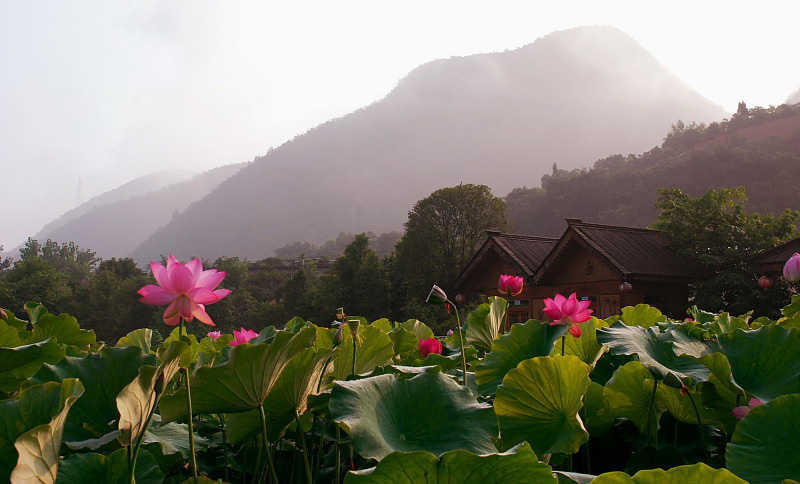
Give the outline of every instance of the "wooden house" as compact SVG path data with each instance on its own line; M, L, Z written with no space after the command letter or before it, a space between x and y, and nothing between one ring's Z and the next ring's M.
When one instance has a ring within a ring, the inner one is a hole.
M791 256L795 253L800 253L800 238L798 238L764 251L749 259L748 262L752 264L760 274L773 277L778 277L782 275L783 267Z
M525 277L525 288L519 296L512 298L511 323L524 321L530 318L546 320L544 313L544 299L560 293L566 296L574 292L581 299L591 300L595 315L603 318L619 313L622 307L644 303L654 305L670 316L683 318L688 304L688 284L708 277L705 269L693 260L676 254L668 248L669 239L659 231L654 230L586 223L578 219L567 219L568 227L560 239L553 239L509 234L489 233L488 239L454 284L455 290L476 301L479 295L488 296L498 295L497 284L500 273Z

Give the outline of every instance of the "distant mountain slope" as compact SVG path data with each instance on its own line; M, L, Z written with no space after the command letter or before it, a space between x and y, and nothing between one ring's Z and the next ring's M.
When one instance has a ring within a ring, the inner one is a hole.
M93 199L85 205L91 204L90 208L77 215L69 211L70 220L65 223L52 222L35 237L40 240L50 239L60 242L73 241L81 247L95 251L98 256L105 258L127 256L149 235L169 222L171 218L208 193L222 181L235 173L246 164L242 163L224 166L207 171L181 181L164 186L161 180L150 176L141 178ZM129 195L123 199L120 193ZM48 230L49 225L56 227ZM137 187L135 192L131 187Z
M515 232L527 234L558 236L565 228L565 217L581 218L585 221L642 227L652 224L659 217L655 206L659 188L677 188L692 196L701 196L710 189L744 186L748 197L747 208L755 212L780 214L785 208L800 209L796 180L800 178L800 105L783 106L767 109L759 108L751 109L748 116L736 115L729 120L707 126L675 126L660 146L638 156L616 155L599 160L588 170L560 170L542 177L542 188L521 188L513 190L507 197L509 219Z
M800 103L800 89L796 90L792 95L790 95L786 102L786 104L793 104Z
M413 203L441 187L467 183L488 184L499 196L520 185L535 185L556 161L561 168L584 166L609 153L642 151L657 144L676 120L706 122L727 116L723 110L686 86L629 36L612 27L585 27L551 34L527 46L511 51L434 61L413 71L382 101L322 125L261 157L150 237L133 253L138 260L147 260L169 251L181 257L233 255L254 259L270 255L275 248L297 240L320 243L340 232L385 232L400 229Z

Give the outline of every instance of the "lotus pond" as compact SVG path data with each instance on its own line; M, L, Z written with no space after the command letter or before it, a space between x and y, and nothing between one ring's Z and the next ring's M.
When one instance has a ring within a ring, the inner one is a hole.
M295 318L279 330L270 326L237 341L228 333L199 338L178 327L158 346L150 329L135 330L115 343L101 343L72 316L51 314L41 304L29 303L18 316L6 309L0 330L0 483L190 483L197 468L197 482L364 483L779 483L800 480L800 296L795 296L780 320L708 313L692 307L686 320L670 320L656 308L645 305L624 308L618 316L581 322L579 331L530 319L501 334L508 302L495 297L463 317L462 331L438 337L420 320L397 322L349 317L338 331Z

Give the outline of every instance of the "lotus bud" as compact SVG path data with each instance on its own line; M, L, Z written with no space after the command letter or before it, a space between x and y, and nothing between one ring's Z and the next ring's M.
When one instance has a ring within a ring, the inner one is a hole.
M334 347L339 345L342 343L343 339L343 326L339 326L337 330L334 335L333 340Z
M426 302L432 304L443 304L448 302L448 298L445 292L437 285L433 285L433 286L427 298L426 297Z
M523 291L524 280L522 277L507 275L501 275L498 284L498 291L503 294L509 297L518 295Z
M783 269L783 273L786 280L790 282L800 282L800 253L794 253L789 259L786 263Z
M8 321L8 317L6 312L1 308L0 309L0 320L7 321Z
M339 307L341 308L337 308L336 318L340 321L344 321L345 319L345 315L343 307Z
M357 335L360 328L360 320L358 319L348 319L347 323L351 331L351 332L354 336Z

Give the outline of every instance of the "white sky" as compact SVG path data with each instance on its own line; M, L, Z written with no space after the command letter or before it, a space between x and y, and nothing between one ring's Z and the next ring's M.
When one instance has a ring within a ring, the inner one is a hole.
M517 48L551 32L584 25L614 25L627 32L693 88L732 113L741 99L750 106L780 104L800 86L800 65L798 61L800 5L792 1L536 1L336 0L267 2L183 0L152 1L92 0L70 1L0 0L0 242L8 250L74 205L80 176L85 200L144 174L170 168L190 168L200 171L228 163L248 161L312 127L384 97L412 68L435 59Z

